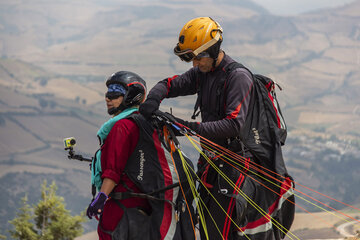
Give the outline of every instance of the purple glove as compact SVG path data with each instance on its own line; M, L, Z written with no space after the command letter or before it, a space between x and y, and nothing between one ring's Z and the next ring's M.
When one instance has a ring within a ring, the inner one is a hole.
M102 214L104 206L108 197L105 193L101 192L100 191L94 200L90 203L87 209L87 211L86 213L89 219L92 219L93 216L100 215Z

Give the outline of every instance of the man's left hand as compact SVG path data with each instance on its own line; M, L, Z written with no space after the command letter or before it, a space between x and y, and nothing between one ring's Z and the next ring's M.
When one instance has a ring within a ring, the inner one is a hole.
M155 114L162 116L174 123L177 123L184 126L189 128L197 133L199 133L199 123L195 122L192 122L186 121L171 114L166 112L156 111L155 110Z

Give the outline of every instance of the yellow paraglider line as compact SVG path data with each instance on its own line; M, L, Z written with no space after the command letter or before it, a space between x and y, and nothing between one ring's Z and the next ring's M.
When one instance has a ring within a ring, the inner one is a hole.
M263 216L269 221L271 221L275 226L276 227L286 235L291 238L289 234L295 236L293 237L297 238L296 236L278 222L270 216L267 213L267 212L262 209L250 198L244 193L243 193L239 187L238 187L219 169L194 143L189 136L186 135L195 148L199 151L199 153L203 155L203 156L209 163L229 184L230 185L243 197ZM281 197L283 197L282 196L275 192L277 194ZM256 180L252 178L252 179L256 181ZM269 189L272 191L274 190ZM286 190L288 189L283 189Z
M215 221L211 215L209 210L206 206L202 199L200 198L199 194L196 190L195 182L192 178L191 174L189 173L189 169L193 170L188 164L185 160L179 148L178 150L179 154L187 177L188 178L188 182L191 183L191 188L193 192L194 199L199 199L199 200L204 208L205 206L205 208L215 225L219 233L221 234L221 233L217 226ZM204 234L205 234L207 239L209 239L209 238L205 222L204 214L202 208L200 204L199 206L197 200L195 203L198 209L199 213L199 217L203 225L204 229ZM197 177L196 173L195 176ZM193 190L194 188L194 192Z
M178 148L178 153L179 153L186 176L189 183L190 189L195 200L196 199L198 198L198 194L196 190L195 184L189 172L188 166L185 164L186 162L182 155L180 150ZM199 214L199 218L202 224L206 223L205 222L202 206L197 202L199 201L195 201L196 207L198 210ZM204 233L205 233L207 239L209 239L207 229L204 229Z
M230 155L228 156L234 155L234 158L244 162L245 158L235 153L234 153L227 149L222 147L199 135L190 131L190 135L196 136L208 142L216 148L220 149L220 152L224 152L219 156L223 156L225 154ZM279 182L282 183L279 179L265 172L266 171L276 175L284 179L286 179L285 177L257 163L251 162L248 166L262 173L270 178L274 179ZM352 219L357 222L360 222L360 220L354 218L340 211L335 209L316 199L302 192L295 188L292 189L304 195L337 212L347 217ZM296 182L291 179L293 183L306 188L311 191L316 193L347 206L356 210L360 210L360 209L354 207L348 204L342 202L326 195L318 192L297 182ZM337 217L346 221L349 222L343 218L315 204L310 201L305 199L298 195L293 193L295 197L296 196L326 212L332 214ZM280 188L285 189L277 185L264 177L253 172L254 174ZM303 209L310 214L312 214L306 210L298 205L292 202L288 198L286 200ZM231 161L240 166L240 164L228 158ZM189 139L189 135L185 134L184 135ZM204 146L204 143L200 143L200 146ZM203 151L196 149L201 153ZM263 169L265 170L260 170L259 168ZM183 126L187 129L189 128ZM254 166L260 167L258 168ZM244 168L243 166L240 167Z
M227 213L223 207L221 205L211 193L196 174L194 170L190 168L193 172L199 181L204 187L209 194L214 200L220 208L234 224L235 226L239 228L240 231L242 231L239 226L237 226L237 225ZM214 223L216 227L218 232L222 235L221 232L217 226L215 221L210 213L210 212L201 198L199 196L200 201L203 203L209 214L209 215ZM250 240L251 240L245 233L244 235ZM186 161L185 164L188 164Z
M360 220L359 220L344 213L320 201L299 190L295 189L294 190L319 203L326 207L327 207L340 214L355 221L360 222ZM299 195L294 193L294 197L295 196L316 207L346 222L352 222L340 216L339 216L332 212L306 199ZM249 169L248 171L259 177L272 184L284 190L286 190L286 189L273 182L261 175L254 172ZM223 155L223 157L227 159L231 162L243 168L245 168L244 167L240 165L241 164ZM274 177L263 172L265 174L279 182L282 183L281 180L278 179ZM210 150L212 150L212 148L211 148L205 144L201 144L204 148L206 148ZM267 187L263 184L259 182L260 184L272 191L280 196L280 195L269 188ZM237 155L239 160L243 158L243 157L238 155L234 152L233 155ZM260 172L262 171L255 167L252 167L253 169L258 171ZM258 181L254 179L251 176L247 175L253 180L258 182ZM244 174L247 174L241 171L242 170L235 168ZM300 205L294 203L287 199L290 202L298 206ZM230 154L226 153L224 153L228 155ZM197 143L200 144L198 141ZM225 160L222 161L226 162ZM245 160L240 160L243 161Z
M233 155L237 159L242 159L243 162L245 158L235 153L234 153L227 149L214 143L207 139L197 134L194 136L196 136L202 139L212 145L216 148L221 152L227 153L229 155ZM323 196L327 198L342 204L355 210L356 210L360 211L360 209L343 202L329 196L321 193L315 190L305 186L295 181L293 181L295 184L303 187L313 192ZM282 178L284 178L285 177L259 164L252 162L251 165L255 165L265 170ZM346 216L358 222L360 222L360 220L354 219L352 217L345 215ZM265 174L263 175L268 175L269 177L274 178L274 177L263 172ZM295 188L294 190L299 192L303 194L305 194ZM307 196L311 199L313 197ZM332 210L336 211L338 210L334 209ZM320 203L324 205L325 204L320 202ZM279 180L275 178L278 182ZM328 207L332 209L332 208L328 206ZM344 214L340 212L340 213L344 215Z
M273 218L270 216L262 209L251 199L222 172L196 145L190 137L187 134L185 135L188 139L198 151L219 174L239 193L242 197L246 199L247 202L251 204L252 208L253 207L262 215L268 220L272 222L277 228L285 234L287 234L286 232L290 233L290 231L283 226ZM239 230L241 230L242 231L240 227L237 226ZM291 233L291 235L295 236L298 239L295 235ZM283 228L284 229L286 230L284 232Z
M195 226L193 222L193 217L192 219L190 208L188 203L186 197L185 193L181 184L180 178L177 170L176 167L174 168L177 175L177 177L179 180L179 184L182 194L183 194L185 203L187 207L188 212L189 212L191 223L194 233L195 239L197 239L196 236ZM174 165L175 166L176 166L173 156L173 152L171 152L171 158Z
M192 227L194 234L195 239L197 239L196 235L195 224L194 224L189 205L187 201L185 193L181 183L179 174L176 167L175 161L173 157L173 154L176 148L175 144L172 138L171 138L169 130L166 125L164 126L163 127L163 133L164 139L168 144L168 145L170 148L170 154L172 161L177 177L179 180L179 184L182 194L184 198L185 203L190 216L190 219ZM189 183L190 185L190 182Z

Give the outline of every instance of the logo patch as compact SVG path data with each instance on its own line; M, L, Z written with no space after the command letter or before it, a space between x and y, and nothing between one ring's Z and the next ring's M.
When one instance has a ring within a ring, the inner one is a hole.
M256 128L252 128L252 130L254 134L254 140L256 144L260 144L261 143L259 133L257 129Z
M145 159L143 150L140 149L139 152L140 156L139 169L139 175L137 177L138 180L141 181L143 180L144 170L144 165L146 160Z

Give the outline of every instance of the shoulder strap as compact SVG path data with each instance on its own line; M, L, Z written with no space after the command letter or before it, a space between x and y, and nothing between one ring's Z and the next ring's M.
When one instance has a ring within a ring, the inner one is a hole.
M224 82L219 83L216 95L218 96L216 96L218 99L218 104L216 108L216 112L220 115L224 115L224 112L221 112L222 107L224 104L225 98L225 94L226 82L229 76L232 71L239 68L243 68L249 71L252 76L252 74L250 71L250 70L240 63L239 63L235 61L230 63L223 68L223 70L226 74L226 77Z
M251 73L245 66L240 63L233 61L235 62L230 63L226 66L223 69L227 76L226 75L226 80L231 72L236 69L239 68L244 68L248 70ZM194 111L193 114L191 118L195 120L198 115L200 114L200 109L198 112L199 106L200 108L201 97L201 93L200 88L202 87L199 87L197 99L194 107ZM220 86L217 90L217 97L222 95L226 81L225 79L225 82L218 85ZM220 102L219 105L217 107L217 111L215 112L219 112L221 104ZM219 101L221 102L223 101Z
M194 121L199 114L200 114L200 110L198 111L199 108L201 104L201 90L200 92L201 87L201 83L202 83L201 79L197 78L199 79L198 81L197 98L194 108L194 111L192 116L191 117Z
M229 63L226 67L225 65L224 70L227 75L227 77L230 73L231 72L236 69L239 68L244 68L248 70L245 66L240 63L236 62L231 62L233 63Z

